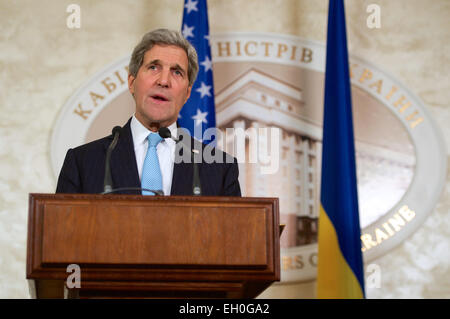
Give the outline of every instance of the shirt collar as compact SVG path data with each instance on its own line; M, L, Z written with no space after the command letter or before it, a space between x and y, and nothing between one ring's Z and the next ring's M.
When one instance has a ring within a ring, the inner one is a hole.
M143 145L146 141L147 137L151 131L149 130L133 115L130 125L131 130L133 138L134 148L135 150ZM170 130L171 134L173 137L177 137L177 127L176 122L174 122L167 128ZM175 140L174 142L171 138L167 138L162 140L170 144L175 144Z

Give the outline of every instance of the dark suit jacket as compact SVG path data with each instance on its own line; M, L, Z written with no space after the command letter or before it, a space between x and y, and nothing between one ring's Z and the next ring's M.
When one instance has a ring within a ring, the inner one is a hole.
M69 150L68 151L58 179L56 193L103 193L103 187L106 151L112 140L112 135ZM228 154L215 149L223 159L223 163L199 163L199 172L202 189L202 195L209 196L241 196L240 186L238 180L238 166L235 158L232 163L226 163L225 158ZM123 128L116 146L111 155L110 163L114 188L131 187L141 187L136 161L130 125L131 118ZM171 191L171 195L192 195L193 163L174 163ZM134 194L140 194L139 191L125 191L121 193ZM204 149L205 145L197 141L196 145Z

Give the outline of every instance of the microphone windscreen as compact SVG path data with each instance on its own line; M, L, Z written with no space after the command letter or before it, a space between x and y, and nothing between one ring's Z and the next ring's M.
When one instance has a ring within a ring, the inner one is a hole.
M120 126L115 126L112 131L112 135L115 136L116 133L120 134L122 129Z
M169 129L166 127L160 127L158 131L159 135L163 138L169 138L171 137L171 133Z

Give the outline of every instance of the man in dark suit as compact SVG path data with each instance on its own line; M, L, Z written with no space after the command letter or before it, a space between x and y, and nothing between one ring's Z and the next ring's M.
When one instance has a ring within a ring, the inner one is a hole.
M208 147L189 137L180 142L184 145L180 153L174 140L170 138L161 138L153 145L150 136L155 137L160 127L167 127L173 136L180 136L180 130L176 124L179 112L188 99L198 71L197 55L194 48L179 32L161 29L146 33L134 50L129 65L128 87L136 103L136 112L122 129L116 146L111 155L110 164L114 188L149 188L145 185L160 185L155 187L166 195L192 195L193 165L190 161L178 162L186 149L185 145L195 145L186 151L190 153L194 149L201 154ZM68 150L58 181L56 193L103 193L106 152L113 139L111 136ZM202 188L202 195L219 196L241 196L238 178L238 168L236 160L225 153L215 149L211 152L216 162L204 161L197 164ZM136 191L124 191L123 193L136 193Z

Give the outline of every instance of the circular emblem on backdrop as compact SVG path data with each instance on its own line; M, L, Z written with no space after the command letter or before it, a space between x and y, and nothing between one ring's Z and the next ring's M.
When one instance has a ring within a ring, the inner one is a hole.
M286 35L262 33L227 33L211 35L217 124L220 129L232 128L278 127L281 131L279 145L279 167L274 174L259 174L259 165L240 163L240 182L244 196L279 197L281 220L286 226L281 237L281 282L310 280L316 277L318 209L319 205L323 103L323 90L326 50L324 44ZM446 172L446 151L440 132L421 101L403 85L383 70L360 58L351 56L350 61L358 185L362 251L366 263L386 253L416 231L435 206L444 187ZM53 131L51 150L51 160L54 173L57 177L68 149L108 135L115 125L123 125L134 112L134 103L128 91L127 82L129 55L99 72L73 94L61 110Z

